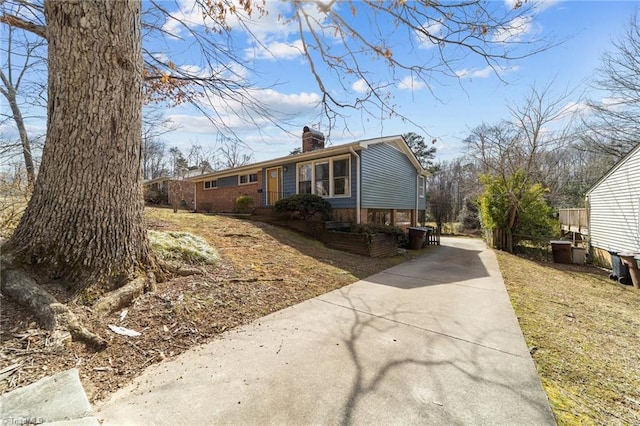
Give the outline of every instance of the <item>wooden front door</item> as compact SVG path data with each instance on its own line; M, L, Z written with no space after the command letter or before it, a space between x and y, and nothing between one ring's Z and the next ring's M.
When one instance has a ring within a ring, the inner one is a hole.
M267 178L267 205L274 205L278 200L282 198L282 167L274 167L266 170Z

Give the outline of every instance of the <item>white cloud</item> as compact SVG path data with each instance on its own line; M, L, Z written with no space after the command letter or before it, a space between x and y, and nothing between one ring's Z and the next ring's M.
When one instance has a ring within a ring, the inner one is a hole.
M359 80L352 84L352 89L357 93L358 93L362 94L367 92L368 90L368 86L365 80L363 79L359 79Z
M493 69L489 66L481 69L462 69L455 72L456 76L459 78L487 78L493 73Z
M398 88L402 90L406 90L417 91L426 88L426 83L420 80L416 80L413 76L405 76L398 84Z
M533 29L532 18L528 16L519 16L510 21L506 26L496 31L493 35L493 41L499 43L514 42L518 42L522 40L524 36L532 32Z
M303 51L303 47L302 40L299 39L292 42L273 41L273 42L257 45L253 48L245 49L245 58L250 59L263 59L272 60L283 59L287 60L294 59L301 56Z
M506 68L493 68L489 66L479 69L461 69L456 71L455 73L458 78L488 78L495 73L502 75L509 73L515 72L519 70L519 66L513 66Z
M428 21L421 27L425 32L436 37L443 37L443 27L442 23L435 21L430 22ZM424 32L416 31L416 35L418 40L420 44L420 48L427 49L431 48L437 45L432 38L428 37Z
M569 115L577 114L581 115L590 112L590 108L588 104L584 102L580 102L570 101L562 108L560 116L563 118Z

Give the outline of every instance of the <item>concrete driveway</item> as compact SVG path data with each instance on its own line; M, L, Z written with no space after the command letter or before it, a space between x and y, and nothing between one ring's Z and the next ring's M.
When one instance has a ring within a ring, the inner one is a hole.
M94 408L96 417L107 425L150 424L308 425L393 424L473 425L480 424L529 425L556 424L507 295L494 253L480 240L442 237L442 245L420 257L335 291L272 314L250 325L227 333L218 339L169 361L151 367L131 384Z

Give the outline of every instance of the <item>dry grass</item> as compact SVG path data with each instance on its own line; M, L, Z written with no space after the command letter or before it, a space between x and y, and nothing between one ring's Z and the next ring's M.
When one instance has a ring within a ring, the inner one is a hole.
M201 265L202 275L173 278L158 284L156 292L140 296L125 312L117 312L104 318L94 318L85 307L71 304L71 308L93 330L109 341L109 347L100 353L89 352L82 344L75 342L64 348L53 348L48 345L49 332L38 328L29 312L1 298L3 314L0 318L0 370L12 366L19 366L9 374L0 375L0 394L30 383L42 377L74 367L79 368L82 381L91 401L102 399L140 374L146 367L208 341L228 330L278 310L351 283L416 256L420 252L411 252L392 258L374 259L330 249L317 242L290 231L266 224L225 217L180 212L175 214L170 209L147 209L146 214L150 229L161 231L183 231L201 237L219 253L220 258L215 265ZM110 331L109 323L142 332L140 336L133 338L121 336Z
M640 291L615 283L607 278L608 273L591 267L534 262L501 252L497 252L500 267L510 296L528 345L537 348L533 357L559 425L590 424L640 425Z

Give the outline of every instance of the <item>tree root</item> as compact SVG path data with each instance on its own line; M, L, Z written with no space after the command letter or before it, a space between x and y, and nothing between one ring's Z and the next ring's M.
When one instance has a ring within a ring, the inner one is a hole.
M159 264L162 270L166 271L174 275L182 276L199 275L203 274L204 272L201 268L195 267L189 267L179 266L167 261L159 261Z
M139 277L134 279L128 283L114 291L109 293L95 303L92 307L93 312L100 316L104 316L130 305L134 299L147 292L154 291L156 283L155 275L149 272L146 277Z
M42 327L52 331L52 341L57 345L61 345L70 340L81 341L96 350L106 349L107 341L84 327L73 312L65 305L57 301L55 297L41 287L21 269L3 269L0 289L5 296L30 309L34 314Z

